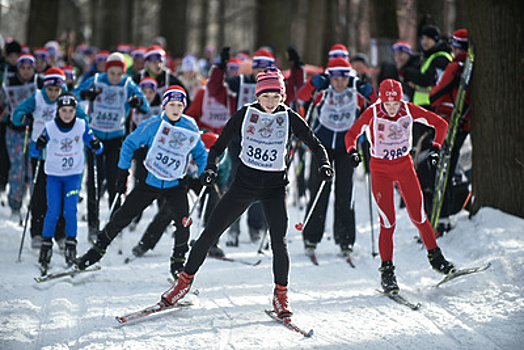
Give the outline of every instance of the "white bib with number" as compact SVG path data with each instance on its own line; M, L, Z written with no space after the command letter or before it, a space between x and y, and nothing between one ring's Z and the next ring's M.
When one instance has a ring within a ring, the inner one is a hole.
M337 92L331 87L325 91L325 92L319 114L319 123L330 130L337 132L349 130L356 118L356 112L358 107L357 94L354 89L347 88L342 92Z
M36 90L36 81L31 82L20 85L8 86L4 86L6 91L8 104L10 109L10 113L13 113L17 107L19 107L22 102L33 94Z
M378 158L393 160L401 157L407 155L410 151L412 143L412 130L413 120L408 108L406 108L407 114L395 120L389 120L385 118L381 118L377 117L377 107L375 103L373 107L374 123L373 132L374 134L375 146L372 150L372 155Z
M238 97L237 110L241 109L245 104L251 103L255 101L256 99L255 95L256 87L256 83L245 83L244 80L244 76L240 74L240 82L239 86Z
M157 132L144 162L146 169L156 177L162 180L171 181L182 178L185 173L186 165L189 153L195 146L199 139L199 133L181 127L173 126L163 120Z
M43 131L46 123L53 120L56 114L57 106L56 102L49 104L45 101L43 94L41 90L37 90L35 93L35 109L33 112L33 121L31 137L31 141L36 141Z
M249 106L243 121L241 131L242 137L241 146L240 159L245 165L259 170L272 171L281 171L285 170L285 160L289 130L289 121L287 109L284 111L276 113L265 113Z
M208 91L205 87L202 105L202 115L199 122L216 129L224 127L229 119L229 110L227 106L220 103L214 98L210 96Z
M152 117L153 116L158 115L162 113L162 107L160 106L150 106L148 113L143 113L138 109L134 109L133 120L134 124L138 127L142 122Z
M123 86L107 84L102 82L98 82L98 73L95 77L95 88L101 89L101 93L96 98L92 105L90 128L104 132L111 132L125 130L125 118L126 120L125 104L128 98L127 93L127 85L130 78L127 78L126 82Z
M47 122L45 126L49 139L46 148L45 172L47 175L64 176L81 174L84 168L84 142L83 137L85 130L85 121L81 119L77 118L74 125L71 130L64 132L60 130L54 121Z

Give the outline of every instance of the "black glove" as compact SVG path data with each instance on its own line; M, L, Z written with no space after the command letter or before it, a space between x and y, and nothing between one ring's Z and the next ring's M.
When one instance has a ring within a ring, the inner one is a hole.
M216 171L208 168L209 169L206 169L204 173L201 174L199 179L201 184L204 186L208 186L209 187L214 185L216 181L217 175Z
M98 89L90 88L92 89L85 90L80 93L80 97L84 100L94 101L96 98L96 97L102 92Z
M313 77L311 81L312 84L316 89L321 90L328 88L330 83L329 78L327 75L322 73L323 74L318 74L314 76Z
M128 99L128 103L131 108L139 108L142 104L143 102L141 98L135 95L134 95Z
M320 176L323 181L330 181L333 179L334 175L334 170L328 165L324 164L318 169Z
M440 151L438 147L434 146L433 145L430 149L428 154L426 158L427 161L429 166L434 169L437 168L438 165L440 160Z
M116 193L117 192L121 194L125 194L127 190L127 178L129 174L129 170L128 169L124 169L118 168L117 172L117 176L115 186Z
M44 149L45 148L48 141L46 136L45 135L41 135L37 140L36 143L36 148L40 151Z
M221 69L226 69L228 61L229 61L230 57L230 47L226 47L228 46L221 48L220 57L220 62L218 63L218 67Z
M22 116L22 124L28 126L32 125L34 117L33 117L32 113L27 113Z
M361 161L360 156L356 150L354 149L349 152L350 163L355 169L359 165Z
M99 139L97 137L93 137L93 138L90 142L91 149L94 151L96 151L100 149L101 148L101 144Z
M293 63L293 67L299 67L304 64L303 63L298 53L295 48L296 47L290 46L289 46L287 50L288 55L288 59L290 63Z

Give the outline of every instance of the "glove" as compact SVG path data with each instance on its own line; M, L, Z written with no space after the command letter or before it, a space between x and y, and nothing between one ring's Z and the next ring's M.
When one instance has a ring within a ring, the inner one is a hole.
M295 48L296 47L290 46L289 46L287 50L288 55L288 59L291 64L292 62L294 67L298 67L302 65L303 63L298 53Z
M203 186L207 186L209 187L215 184L217 176L216 170L210 169L209 168L205 170L205 172L200 175L199 181Z
M328 165L324 164L318 169L320 176L323 181L330 181L333 179L334 175L334 170Z
M230 57L230 47L226 47L228 46L221 48L220 57L220 61L218 65L218 67L222 69L226 69L228 61L229 61Z
M41 135L37 140L36 143L36 148L40 151L44 149L45 148L48 141L46 136L45 135Z
M360 156L356 150L354 149L352 149L349 153L350 163L354 168L358 167L361 161Z
M80 93L80 97L85 100L94 101L96 98L101 92L101 90L92 88L91 89L85 90Z
M90 145L93 152L97 155L101 154L103 150L103 145L98 138L94 137L93 138L90 142Z
M26 126L31 126L33 122L34 118L32 114L33 113L27 113L22 116L22 124Z
M117 172L117 176L115 185L115 189L118 193L123 194L125 194L127 190L127 178L129 174L129 170L128 169L124 169L118 168Z
M312 85L316 87L315 88L319 90L323 90L327 88L329 85L329 78L324 74L318 74L314 76L311 81Z
M367 97L372 94L373 90L372 87L370 83L365 83L359 82L361 83L357 83L357 89L363 96Z
M131 108L139 108L142 104L143 102L141 98L135 95L131 97L130 97L127 102Z
M434 169L437 168L438 165L440 160L440 151L438 147L434 146L433 145L430 149L426 159L430 168Z

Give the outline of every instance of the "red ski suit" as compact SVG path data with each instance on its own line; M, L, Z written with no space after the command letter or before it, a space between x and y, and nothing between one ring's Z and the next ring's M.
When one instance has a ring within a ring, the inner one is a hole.
M357 137L369 127L371 148L370 171L373 196L377 205L381 224L379 240L379 250L382 261L391 261L393 257L393 234L395 230L396 218L394 199L394 184L396 185L405 203L410 219L418 229L421 238L428 250L435 249L437 245L434 231L424 211L422 193L418 179L414 169L412 158L409 153L412 146L412 126L414 121L422 122L435 128L436 134L433 144L439 148L444 140L447 129L447 122L436 114L409 102L401 102L401 107L396 116L390 117L384 109L380 100L364 111L345 135L346 148L348 152L356 148L355 144Z

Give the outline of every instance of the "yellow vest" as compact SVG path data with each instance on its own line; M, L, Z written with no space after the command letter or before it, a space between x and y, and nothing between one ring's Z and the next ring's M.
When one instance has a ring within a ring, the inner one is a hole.
M430 101L429 97L432 86L423 87L416 85L414 94L413 99L414 104L419 106L426 105L430 105ZM423 63L419 71L423 74L428 70L432 62L435 58L439 56L443 56L447 58L450 62L453 60L452 56L448 53L444 51L438 51L433 54L426 59Z

